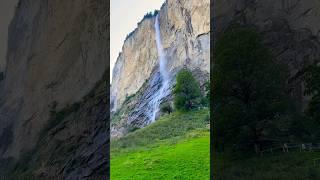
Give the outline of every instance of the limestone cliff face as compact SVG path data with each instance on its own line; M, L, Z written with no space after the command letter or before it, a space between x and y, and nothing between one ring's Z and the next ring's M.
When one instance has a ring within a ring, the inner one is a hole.
M193 68L200 68L205 71L209 72L209 53L210 13L209 0L203 0L199 1L191 0L183 0L181 1L167 0L159 12L160 16L160 26L163 45L168 59L168 65L170 70L187 65ZM124 43L122 51L117 60L113 73L112 87L111 91L114 108L116 109L120 108L122 102L124 101L125 97L135 93L150 76L151 72L158 63L158 57L157 53L154 27L155 21L155 15L154 17L144 19L139 24L138 28L128 37Z
M46 0L20 0L16 9L14 17L9 28L9 34L7 58L7 63L4 80L0 81L0 159L10 157L18 158L23 153L33 148L39 138L39 133L46 127L53 112L58 112L64 108L78 102L93 89L98 81L102 79L107 70L108 49L107 16L108 2L104 0L82 0L76 1Z
M123 122L117 127L112 125L112 136L117 136L124 127L133 123L141 127L146 125L146 118L143 111L146 110L146 103L151 100L150 97L159 87L159 66L158 55L155 36L155 21L156 15L145 18L139 23L137 28L125 41L122 50L116 62L115 68L113 70L113 77L111 91L111 108L114 112L124 108L123 104L126 98L136 95L135 101L129 109L130 113L124 113L120 121ZM193 71L199 70L207 78L209 73L210 65L210 0L167 0L158 12L162 44L168 62L167 67L170 73L172 80L171 86L174 82L173 78L179 69L186 67Z
M155 38L154 22L154 18L149 18L142 21L137 29L133 33L132 35L127 38L123 45L122 52L120 53L114 68L113 71L113 76L111 94L112 100L114 100L114 107L115 109L119 108L121 104L124 100L126 96L133 94L141 87L150 74L153 68L157 62L157 52Z
M304 84L302 78L304 72L303 68L320 60L320 25L319 21L320 17L320 1L316 0L258 0L254 1L250 0L232 0L228 1L220 0L214 0L213 13L214 32L215 38L219 38L219 34L232 23L238 23L250 26L255 26L261 33L263 37L265 45L270 48L275 58L280 62L289 66L290 76L288 79L289 86L292 96L301 107L301 109L305 108L308 101L309 97L304 96Z

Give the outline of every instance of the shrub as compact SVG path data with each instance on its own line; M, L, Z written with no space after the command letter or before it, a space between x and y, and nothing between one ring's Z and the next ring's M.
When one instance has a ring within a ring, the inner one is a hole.
M135 130L141 129L139 127L135 126L129 126L127 130L128 130L129 134L131 132L137 131Z
M170 114L172 111L173 113L173 109L170 103L168 102L161 104L160 108L161 112Z

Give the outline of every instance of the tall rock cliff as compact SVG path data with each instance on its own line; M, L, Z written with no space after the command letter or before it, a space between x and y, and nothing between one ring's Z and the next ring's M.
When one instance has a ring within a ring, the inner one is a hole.
M5 68L6 64L6 56L7 44L8 30L8 26L13 17L14 11L14 9L18 1L19 0L10 0L8 1L1 1L0 11L0 79L2 79L1 77L3 77L3 72Z
M113 72L113 77L111 89L111 109L115 114L112 124L112 137L120 136L127 131L130 126L143 127L149 123L149 119L147 115L148 108L148 104L152 99L152 95L158 90L161 79L159 76L159 61L156 43L155 21L156 15L144 17L142 21L138 23L138 27L128 36L124 43L122 50L117 59ZM162 44L167 61L167 68L169 72L171 80L170 86L172 87L174 83L174 76L179 70L185 67L194 72L194 73L202 83L209 77L210 61L210 0L167 0L156 14L158 14Z
M9 28L9 36L6 68L4 78L0 83L0 160L12 159L19 164L15 168L17 174L21 173L19 167L24 164L31 163L35 166L28 165L23 169L23 173L44 177L53 177L59 175L70 178L75 177L90 176L96 173L97 168L104 169L100 171L106 173L107 166L101 167L107 154L108 135L107 120L107 86L102 84L106 81L108 53L108 2L104 0L83 0L73 1L51 0L20 0L16 8L14 17ZM69 164L76 159L83 161ZM26 157L29 161L23 162Z
M320 25L319 21L320 17L320 1L316 0L231 0L227 1L221 0L214 0L213 4L213 17L212 21L214 24L214 38L219 38L220 33L231 24L235 23L247 26L253 26L261 33L265 45L270 48L274 56L279 62L287 65L289 69L290 75L288 78L288 85L293 98L300 107L301 111L305 108L310 98L304 95L304 84L303 80L304 68L309 65L320 61Z

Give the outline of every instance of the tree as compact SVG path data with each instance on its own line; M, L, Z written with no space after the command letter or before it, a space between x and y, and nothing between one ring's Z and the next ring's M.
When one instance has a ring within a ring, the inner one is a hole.
M201 95L199 84L193 77L191 72L185 69L183 69L178 73L176 78L177 82L174 91L175 98L174 101L175 108L179 110L190 110L195 108L199 106L200 105Z
M314 119L314 120L319 121L320 124L320 66L314 65L313 65L308 68L307 69L305 76L305 79L306 89L305 93L309 95L312 95L312 97L307 110L307 115Z
M305 115L302 123L300 118L298 123L297 121L296 123L297 124L294 128L295 132L298 132L300 136L309 141L319 141L320 135L320 129L319 131L320 123L320 66L315 64L307 67L304 76L306 90L305 88L305 94L312 96L307 108L305 111ZM303 130L301 131L295 130L299 128Z
M254 151L258 153L264 143L277 140L283 126L287 120L286 115L288 108L288 98L286 95L286 72L285 68L274 61L268 49L263 46L260 35L252 28L233 26L226 30L218 40L214 49L215 57L214 61L212 79L213 94L212 98L213 110L213 118L215 129L215 139L217 145L227 146L242 150L254 147Z

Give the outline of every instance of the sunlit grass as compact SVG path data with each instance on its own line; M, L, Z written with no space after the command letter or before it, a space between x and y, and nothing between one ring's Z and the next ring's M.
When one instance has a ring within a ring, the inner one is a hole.
M153 179L197 179L201 180L209 179L210 169L210 138L209 128L207 128L209 111L205 109L191 112L176 112L165 116L153 124L145 128L136 131L120 139L112 141L111 146L111 179L119 179L123 180L130 179L146 180Z

